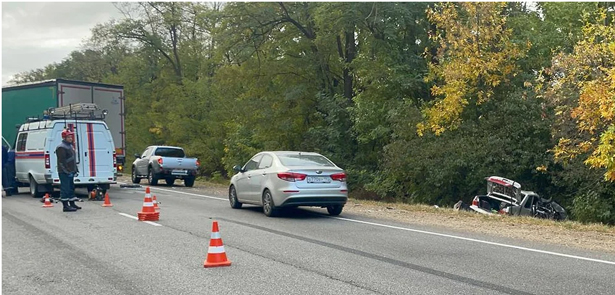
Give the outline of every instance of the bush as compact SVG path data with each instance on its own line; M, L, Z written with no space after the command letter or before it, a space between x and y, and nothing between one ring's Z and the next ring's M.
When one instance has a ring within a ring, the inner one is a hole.
M600 223L614 225L615 223L615 200L610 196L604 192L600 193L593 190L588 190L580 195L576 196L573 202L573 206L571 211L575 218L577 220L584 223L598 222Z

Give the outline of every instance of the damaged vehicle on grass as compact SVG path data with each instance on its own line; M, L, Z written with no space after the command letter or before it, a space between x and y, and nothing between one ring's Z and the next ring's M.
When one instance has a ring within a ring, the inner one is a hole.
M550 198L549 199L543 198L534 192L522 190L520 184L512 180L497 176L486 177L487 183L487 194L475 196L470 206L465 206L468 210L472 210L484 214L498 214L524 216L528 216L547 219L559 220L563 220L567 219L567 214L564 208Z

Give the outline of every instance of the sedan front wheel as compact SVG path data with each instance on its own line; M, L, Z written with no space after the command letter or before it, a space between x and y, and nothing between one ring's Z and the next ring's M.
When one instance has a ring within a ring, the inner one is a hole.
M230 206L234 209L239 209L242 207L242 203L238 201L236 190L234 186L231 186L229 190L229 196Z

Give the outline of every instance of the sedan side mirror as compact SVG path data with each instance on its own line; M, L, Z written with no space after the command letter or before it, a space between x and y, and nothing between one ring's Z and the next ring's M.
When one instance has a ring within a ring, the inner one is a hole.
M233 168L234 171L237 172L244 172L244 171L241 166L237 165L236 164Z
M140 155L138 154L134 154L135 158L140 159Z

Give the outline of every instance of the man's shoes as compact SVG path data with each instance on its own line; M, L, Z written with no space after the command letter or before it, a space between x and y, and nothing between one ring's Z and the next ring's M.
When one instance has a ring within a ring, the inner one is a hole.
M81 207L76 205L75 202L76 201L69 201L69 206L78 210L81 209L83 208Z
M77 209L73 207L69 207L71 206L67 207L63 207L63 212L73 212L77 211Z

